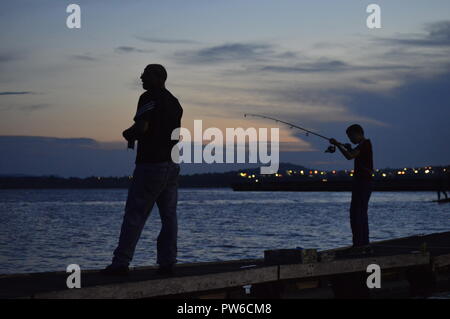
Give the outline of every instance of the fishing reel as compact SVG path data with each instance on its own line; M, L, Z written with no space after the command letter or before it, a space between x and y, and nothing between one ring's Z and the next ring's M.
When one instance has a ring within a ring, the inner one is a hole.
M330 145L325 151L325 153L334 153L336 150L336 146L334 145Z

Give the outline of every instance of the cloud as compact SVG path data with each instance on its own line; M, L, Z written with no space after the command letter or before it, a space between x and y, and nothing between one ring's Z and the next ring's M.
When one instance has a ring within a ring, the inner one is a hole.
M345 87L330 89L306 89L301 87L264 89L256 92L258 96L265 93L267 98L273 98L272 108L255 107L247 111L275 117L305 127L329 137L334 137L342 141L346 141L345 128L349 125L356 123L362 124L373 143L376 168L389 167L434 165L447 165L450 161L450 149L448 145L450 108L444 107L450 103L450 68L446 73L428 77L411 77L400 85L389 92L372 92L350 87ZM318 152L299 152L298 163L313 166L326 158L322 152L325 147L322 140L311 136L308 140ZM295 137L303 138L302 132L292 131ZM324 165L332 168L340 163ZM288 161L285 157L282 161Z
M30 175L58 175L67 177L74 176L86 177L89 176L120 176L129 175L132 171L135 154L134 152L126 152L124 142L121 149L106 149L100 145L97 141L90 138L65 138L30 136L0 136L0 148L7 150L4 155L0 157L0 174L9 174L20 173Z
M115 51L119 53L144 53L153 52L150 50L145 50L134 47L128 46L120 46L116 48Z
M20 59L19 58L19 56L17 54L9 52L1 52L0 55L0 63L6 63Z
M432 62L436 60L440 61L441 60L445 60L449 61L449 54L444 50L438 51L434 50L432 51L426 52L415 50L411 46L404 47L406 46L398 47L399 46L388 49L383 55L383 58L392 60L403 61L408 61L408 60L412 62L413 59L425 61Z
M191 40L183 39L168 39L151 37L137 36L135 36L135 38L145 42L155 43L166 44L198 44L199 42Z
M406 37L398 38L389 38L377 39L378 41L382 41L388 43L398 45L408 46L427 47L446 47L450 46L450 21L438 21L425 26L425 31L427 31L427 34L423 34L419 36Z
M275 54L275 52L272 45L266 44L256 44L232 43L200 49L201 50L178 52L175 57L189 63L206 63L229 62L234 62L258 60L265 59Z
M19 107L20 110L30 112L41 110L50 107L50 104L35 104L31 105L28 105Z
M95 147L99 144L96 140L89 138L62 138L54 137L32 136L17 136L12 135L8 136L0 136L0 142L5 143L10 143L15 144L13 143L19 142L25 144L30 143L42 145L46 144L50 144L54 146L58 145L59 146L65 146L88 147Z
M395 70L407 70L414 69L414 67L403 65L352 65L342 61L338 60L331 60L327 61L320 61L309 63L299 63L292 66L269 65L265 66L257 67L256 71L270 72L287 73L308 73L331 72L365 71ZM246 70L250 71L251 69Z
M86 61L91 62L98 61L98 59L97 58L92 56L88 54L80 54L76 55L72 55L71 57L74 59L82 61Z
M389 131L396 124L388 114L393 113L380 104L389 104L392 108L396 105L389 102L389 98L397 98L398 108L407 115L408 98L400 93L402 88L410 86L412 82L422 81L425 87L429 81L437 78L449 69L444 50L419 51L417 56L403 55L401 51L414 51L409 47L403 47L388 45L374 48L375 44L370 39L363 45L369 49L361 52L350 45L340 45L340 50L318 55L316 50L296 52L290 51L283 52L276 44L264 43L234 43L178 52L176 56L183 62L211 64L226 62L231 66L217 69L220 74L234 78L232 83L224 81L212 84L205 81L201 87L207 87L209 92L190 97L189 106L207 109L208 115L218 111L230 117L240 116L244 113L256 113L270 115L316 128L321 131L338 136L346 126L356 122L366 126L374 132ZM450 23L434 23L427 26L428 33L414 39L431 40L445 42ZM427 100L433 96L430 92L417 87ZM433 52L439 54L439 58L425 55ZM209 90L214 85L218 86L215 93ZM366 102L372 97L380 103ZM408 120L399 118L403 125Z
M17 70L17 61L23 60L24 56L27 55L23 52L19 51L18 52L12 51L0 51L0 82L10 82L11 78L11 76L10 72L13 72Z
M24 95L35 94L34 92L28 91L2 91L4 92L0 92L0 96L7 95Z
M25 112L31 112L40 110L45 109L51 106L50 104L30 104L32 105L16 106L9 105L5 106L0 106L0 110L2 111L6 111L17 110Z
M388 129L375 130L371 128L372 134L376 136L376 144L380 165L398 165L403 162L405 166L429 163L436 165L450 162L450 149L448 145L448 136L450 136L450 127L447 122L450 117L450 108L446 107L450 102L450 92L448 88L450 84L450 70L447 68L447 72L434 77L422 78L413 78L387 95L363 92L353 92L347 105L351 109L391 124Z

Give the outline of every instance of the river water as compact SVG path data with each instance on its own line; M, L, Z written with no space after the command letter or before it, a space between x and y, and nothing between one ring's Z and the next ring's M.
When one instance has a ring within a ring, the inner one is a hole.
M179 223L178 262L193 262L253 258L263 258L264 250L296 247L326 249L352 244L348 213L351 193L305 192L234 192L230 189L180 189L178 209ZM79 264L82 269L102 268L109 263L118 238L127 193L126 189L59 189L55 190L0 190L0 273L40 272L45 271L64 271L69 264ZM379 240L418 234L425 234L450 230L450 204L439 205L432 202L436 195L428 192L373 193L369 208L370 240ZM151 265L155 263L156 238L161 225L156 205L139 240L132 266Z

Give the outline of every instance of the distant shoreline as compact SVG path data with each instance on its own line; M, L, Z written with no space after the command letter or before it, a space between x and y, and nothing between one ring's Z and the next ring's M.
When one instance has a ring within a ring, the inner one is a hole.
M308 192L352 192L352 180L347 180L343 181L337 180L333 181L320 181L286 182L273 182L251 183L243 183L233 184L232 187L234 191L268 191L272 192L277 191ZM378 192L409 192L426 191L437 192L438 187L436 180L430 179L427 180L421 179L415 180L400 180L385 181L379 180L373 181L373 185L372 190Z
M236 191L351 191L353 176L353 171L323 171L313 170L287 163L280 163L279 173L272 175L261 175L258 168L220 173L208 173L179 176L179 188L231 188ZM426 167L414 169L409 168L376 170L373 175L373 181L374 191L426 191L449 190L450 180L449 167ZM56 176L0 176L0 189L128 189L132 180L132 176L114 177L107 177L93 176L85 178L72 177L68 178Z

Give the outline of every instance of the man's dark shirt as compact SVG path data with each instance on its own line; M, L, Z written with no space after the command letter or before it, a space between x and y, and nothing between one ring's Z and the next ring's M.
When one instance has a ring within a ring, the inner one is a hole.
M373 162L372 145L370 140L366 139L355 148L359 150L359 155L355 158L354 165L354 175L355 179L368 181L372 180L373 166Z
M172 140L171 137L173 130L180 127L183 110L177 98L172 95L166 88L154 89L144 92L140 97L134 121L143 119L147 121L149 125L147 130L138 140L137 154L135 163L155 163L171 161L171 151L174 145L178 143L178 140Z

